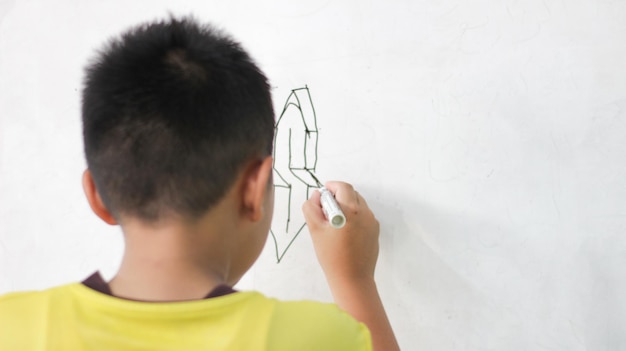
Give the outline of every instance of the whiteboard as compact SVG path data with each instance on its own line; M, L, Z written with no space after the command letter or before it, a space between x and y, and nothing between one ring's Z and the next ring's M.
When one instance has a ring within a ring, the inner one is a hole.
M123 253L120 229L100 223L88 208L79 182L85 165L82 153L79 105L82 67L106 38L135 23L172 14L190 14L221 26L240 40L270 78L278 114L293 89L308 86L317 115L317 175L323 180L348 180L369 202L381 224L381 252L376 273L380 292L402 348L410 350L626 350L626 63L626 2L579 0L477 1L443 0L369 2L352 0L319 2L279 1L85 1L1 0L0 5L0 292L41 288L81 280L97 269L111 278ZM256 289L278 298L332 301L305 227L278 263L272 238L256 264L238 285L239 289Z

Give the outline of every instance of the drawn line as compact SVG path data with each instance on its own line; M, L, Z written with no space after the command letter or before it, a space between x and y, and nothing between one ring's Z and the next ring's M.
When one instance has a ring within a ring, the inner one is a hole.
M293 191L293 186L285 175L277 168L276 163L277 138L281 122L290 108L294 108L299 113L299 117L304 127L304 140L302 153L304 162L304 167L294 166L294 161L293 156L296 154L292 148L293 138L292 129L288 128L288 143L287 147L288 155L288 173L292 175L294 179L307 187L306 190L307 199L309 198L311 189L321 184L315 174L318 158L318 146L319 136L317 122L317 115L309 89L307 85L301 88L292 89L284 104L280 115L276 122L275 129L275 135L273 143L274 151L273 169L278 176L282 184L275 184L274 187L288 189L287 216L285 227L285 234L288 234L291 222L291 208ZM274 241L275 251L278 264L306 225L304 222L281 253L278 245L279 237L270 228L270 232ZM309 101L312 120L307 121L301 100L297 93L302 91L306 93L306 97ZM316 182L313 184L296 173L296 171L304 171Z
M304 223L290 241L283 251L279 257L279 251L276 238L273 232L274 231L269 230L274 240L275 249L277 261L277 263L280 263L286 253L291 246L292 244L299 235L306 225L306 223Z

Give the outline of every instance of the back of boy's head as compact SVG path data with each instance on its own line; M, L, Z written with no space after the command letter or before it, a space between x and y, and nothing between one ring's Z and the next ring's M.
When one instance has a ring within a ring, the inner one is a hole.
M120 215L134 217L150 222L171 214L190 219L199 218L222 198L249 161L271 155L274 129L274 117L267 79L240 45L224 34L207 25L201 25L191 18L172 19L149 23L131 29L109 43L87 67L84 83L82 106L83 133L87 164L105 206L118 220Z

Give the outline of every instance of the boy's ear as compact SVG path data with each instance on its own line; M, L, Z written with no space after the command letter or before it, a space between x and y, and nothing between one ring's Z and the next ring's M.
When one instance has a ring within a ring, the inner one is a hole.
M250 165L246 172L243 187L243 207L244 215L248 217L248 219L255 222L263 218L264 212L265 198L268 194L267 193L271 186L267 183L271 180L273 160L271 156L268 156L259 162Z
M106 207L103 202L96 188L95 183L89 170L90 169L86 169L83 174L82 181L83 189L88 201L91 208L94 213L106 223L111 225L115 225L118 223Z

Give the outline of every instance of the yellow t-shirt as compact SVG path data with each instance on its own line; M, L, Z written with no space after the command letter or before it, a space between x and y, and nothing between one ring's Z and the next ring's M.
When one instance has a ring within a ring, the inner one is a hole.
M196 301L159 303L130 301L102 294L79 283L75 283L37 292L12 293L0 297L0 351L61 350L104 350L108 351L141 350L159 351L172 350L180 351L203 350L325 350L372 350L370 333L367 328L334 305L307 301L297 301L289 302L268 298L257 292L238 292L219 297Z

